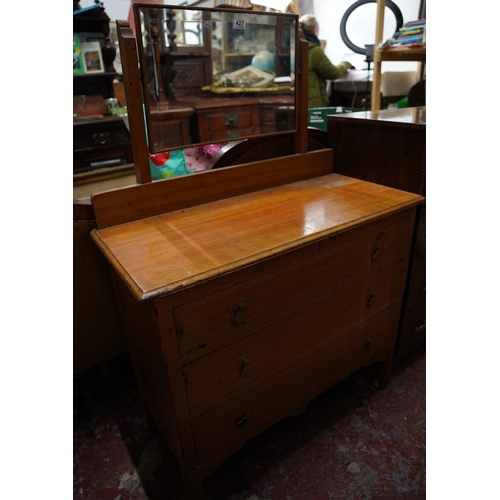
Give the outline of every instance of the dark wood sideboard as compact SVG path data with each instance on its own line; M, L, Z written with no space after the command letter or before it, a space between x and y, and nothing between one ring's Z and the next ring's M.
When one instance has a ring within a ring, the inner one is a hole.
M328 146L334 149L334 172L425 196L426 192L426 106L410 108L355 112L328 116ZM423 345L426 338L426 260L425 256L426 244L426 210L425 203L419 207L408 281L400 327L396 358L403 359Z
M122 118L110 114L106 108L105 99L116 97L114 91L114 82L119 76L113 67L112 61L115 53L109 41L110 28L109 24L110 20L101 4L98 8L73 16L73 32L79 34L83 39L98 41L100 45L104 64L104 71L100 72L80 74L73 74L73 96L86 96L85 104L80 116L74 117L73 126L73 172L78 173L106 167L112 167L132 163L133 159L129 132ZM126 102L120 102L120 106L125 106Z

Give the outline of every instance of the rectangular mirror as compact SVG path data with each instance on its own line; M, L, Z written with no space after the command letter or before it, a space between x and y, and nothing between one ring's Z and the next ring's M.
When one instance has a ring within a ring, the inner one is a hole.
M277 135L297 131L295 79L298 15L260 12L246 10L195 8L164 5L134 4L135 25L144 99L149 149L152 154L174 149L180 149L198 144L211 144L264 135Z

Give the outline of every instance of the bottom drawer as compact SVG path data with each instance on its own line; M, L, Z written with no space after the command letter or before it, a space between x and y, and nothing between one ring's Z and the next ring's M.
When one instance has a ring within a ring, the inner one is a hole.
M292 410L306 403L365 364L376 354L385 349L394 347L400 306L396 305L368 322L336 339L331 343L278 374L221 405L194 419L192 423L199 464L220 453L226 452L237 443L243 443L285 416Z

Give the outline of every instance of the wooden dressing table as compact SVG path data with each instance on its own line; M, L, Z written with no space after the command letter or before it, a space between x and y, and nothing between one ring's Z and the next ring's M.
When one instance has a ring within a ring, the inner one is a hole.
M138 386L146 408L181 465L188 499L201 499L201 481L252 437L293 412L360 367L371 366L383 383L388 379L393 358L417 207L424 199L420 196L332 173L334 152L330 149L307 152L307 42L299 38L298 57L298 128L291 132L297 153L283 156L95 194L92 198L97 227L91 236L114 269L124 327Z

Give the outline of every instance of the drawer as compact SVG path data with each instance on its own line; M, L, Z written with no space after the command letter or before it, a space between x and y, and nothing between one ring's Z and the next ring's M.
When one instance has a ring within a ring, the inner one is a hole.
M403 274L403 264L399 263L364 280L306 309L231 345L183 366L186 389L190 410L197 411L206 407L211 408L288 365L296 358L337 336L361 320L375 316L397 300Z
M267 327L343 289L404 259L407 252L409 220L405 219L324 251L318 244L317 254L295 262L290 255L291 264L264 275L194 301L174 309L174 317L181 357L199 351L209 351L229 344L254 332Z
M125 127L126 126L120 127L112 126L114 127L97 127L76 132L74 130L73 149L75 152L92 148L96 148L107 147L115 145L122 145L130 142L130 137L128 131Z
M231 129L212 132L209 133L210 139L212 141L219 141L227 139L237 139L237 138L250 136L256 134L253 128L245 128L243 129Z
M226 449L233 449L287 415L291 411L306 403L357 369L366 364L381 350L393 349L398 321L398 307L393 307L359 327L335 339L329 344L272 377L233 398L225 403L192 420L192 425L199 465L203 463L219 453L226 453Z
M206 116L208 124L208 130L212 133L216 131L224 131L251 128L253 127L253 122L252 118L253 116L252 109L231 109L218 112L208 113Z

